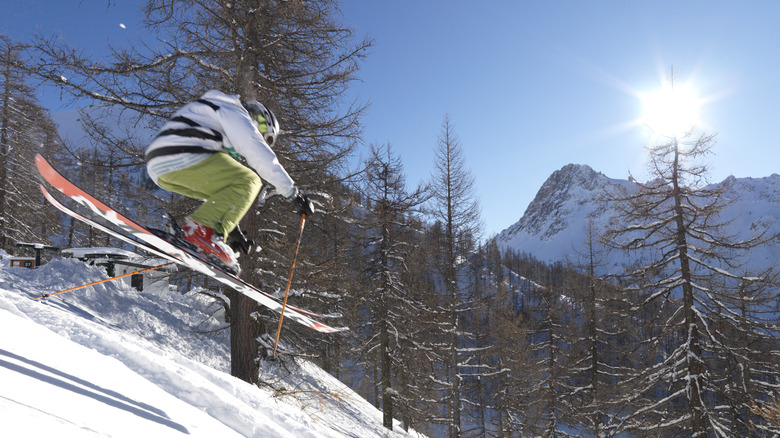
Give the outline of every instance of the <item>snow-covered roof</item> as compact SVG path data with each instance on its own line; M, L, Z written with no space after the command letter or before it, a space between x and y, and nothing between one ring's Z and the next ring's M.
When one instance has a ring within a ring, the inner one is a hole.
M132 266L143 267L150 267L169 263L169 261L158 257L145 257L130 251L116 248L106 247L96 247L92 248L70 248L62 250L61 253L67 257L69 255L74 258L81 259L109 259L115 263ZM175 265L171 265L162 268L163 271L170 272L178 271Z
M97 247L93 248L70 248L62 250L62 253L71 255L76 258L110 257L116 259L128 259L139 258L139 255L129 251L117 248L103 247Z
M16 246L23 247L28 247L36 249L58 249L58 248L48 245L41 243L16 242Z

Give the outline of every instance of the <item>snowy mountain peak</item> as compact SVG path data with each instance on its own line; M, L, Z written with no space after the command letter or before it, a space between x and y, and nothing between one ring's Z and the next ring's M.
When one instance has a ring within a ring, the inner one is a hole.
M772 174L771 176L762 178L737 178L732 175L721 183L730 187L730 190L739 195L739 199L746 196L757 199L766 201L772 204L780 205L780 174Z
M498 241L511 242L527 234L538 236L541 241L548 241L561 232L571 227L574 214L584 212L583 207L588 210L587 214L592 213L593 204L586 208L584 204L592 204L594 199L610 181L607 177L586 165L569 164L554 172L544 183L520 220L508 229L499 234Z
M585 236L584 232L589 221L593 224L595 230L604 229L615 213L613 208L603 199L604 187L610 184L616 184L628 187L636 183L630 181L609 178L586 165L569 164L554 172L544 183L520 220L496 236L500 247L526 253L546 262L562 261L575 254L574 248L581 247ZM732 176L715 185L727 188L726 198L732 203L722 212L723 223L730 222L729 233L745 238L760 229L768 228L770 235L780 232L780 175L775 174L762 178L737 178ZM752 257L760 265L770 263L777 255L755 252ZM769 248L765 251L776 251L776 248Z

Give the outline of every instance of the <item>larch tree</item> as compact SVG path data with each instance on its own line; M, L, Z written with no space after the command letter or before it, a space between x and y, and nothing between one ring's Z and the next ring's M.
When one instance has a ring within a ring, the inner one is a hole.
M136 124L154 129L175 110L211 88L264 102L279 118L285 135L273 146L277 156L301 189L324 196L312 196L320 207L324 205L347 158L356 147L360 129L359 122L366 106L359 102L344 102L344 92L356 77L359 66L372 44L370 39L356 40L353 31L340 23L337 1L283 2L260 0L149 0L144 4L146 39L124 48L111 47L108 59L92 59L80 49L73 49L55 37L39 36L30 54L36 61L35 75L52 84L59 86L76 99L90 99L129 110L136 115ZM258 205L267 208L260 215L258 210L249 211L241 227L264 251L241 262L246 279L270 292L283 288L297 224L290 207L276 206L277 199L265 199L272 193L265 189ZM266 319L251 299L232 291L227 311L231 330L231 374L250 382L258 380L258 339L266 330ZM124 148L141 166L144 144L133 143ZM309 278L306 272L296 272L296 278ZM175 212L183 217L187 211ZM302 270L310 265L303 261Z
M761 244L777 244L777 237L758 234L753 238L738 241L733 238L720 214L730 200L724 198L724 186L706 185L707 166L698 164L700 158L711 152L714 136L689 129L669 136L666 140L649 147L651 182L638 184L635 191L614 187L609 198L620 212L605 236L612 246L634 255L639 262L630 268L623 279L626 292L639 295L634 311L658 311L648 338L642 340L645 366L627 377L622 383L631 389L625 400L633 406L632 414L623 419L624 428L656 434L682 434L696 438L744 436L743 431L756 420L750 413L751 400L766 400L780 376L776 320L767 319L775 309L777 287L771 271L749 273L741 263L742 255ZM729 395L727 382L751 394L744 400L738 400ZM778 431L765 424L772 434Z
M571 341L570 335L577 330L572 316L574 311L564 275L566 271L563 264L559 262L550 267L544 279L537 277L537 281L542 281L543 287L535 288L525 298L524 314L529 317L525 322L533 360L526 363L525 372L533 377L535 383L525 386L523 396L525 400L524 415L524 426L533 436L548 437L558 436L567 426L566 421L572 410L570 401L567 397L571 390L570 385L572 368L569 364L568 347Z
M405 257L406 269L402 272L403 283L407 286L406 299L415 310L401 314L400 325L406 329L406 335L399 339L400 347L397 351L397 359L405 365L399 368L396 380L400 383L396 403L401 418L406 430L412 427L428 435L435 435L434 424L439 424L441 403L438 367L444 362L439 342L442 336L440 323L440 302L437 293L437 276L431 269L438 257L440 247L437 233L431 231L422 220L414 219L410 228L405 229L406 233L405 240L415 242L413 250ZM424 430L427 426L432 429Z
M536 383L533 374L527 372L532 361L533 350L528 342L528 331L518 307L518 297L521 292L508 280L498 285L490 316L491 320L491 334L494 339L491 352L495 358L496 364L502 370L492 377L491 407L494 413L490 424L500 437L517 436L528 432L526 410L528 404L525 397L526 389Z
M426 186L420 185L410 191L406 187L406 179L400 159L389 145L377 147L372 145L360 191L370 207L364 221L366 227L364 244L368 285L365 301L370 307L370 319L365 327L371 332L365 337L369 340L363 348L376 352L380 370L378 386L381 394L381 404L384 416L383 425L392 431L394 414L394 401L401 392L394 378L406 365L400 351L403 341L413 341L415 327L409 324L413 314L418 319L424 306L410 297L409 285L404 284L407 255L415 248L413 228L413 216L421 204L426 201Z
M34 240L38 243L52 243L47 241L59 227L50 215L39 215L41 198L34 169L33 158L36 153L56 149L59 144L59 138L54 124L35 96L34 90L27 82L27 67L23 55L26 46L0 34L0 247L10 251L16 242Z
M629 338L630 327L624 322L630 320L630 307L618 288L610 284L609 279L605 274L609 253L600 240L599 229L589 220L585 228L581 249L576 250L577 258L569 264L578 274L567 276L568 289L572 291L577 307L579 328L573 331L568 355L572 374L568 397L573 420L599 438L610 435L617 422L614 418L624 405L620 395L620 386L616 377L625 373L625 359L630 353L630 348L626 348L624 340Z
M462 145L455 132L451 117L446 114L435 150L435 166L431 184L432 194L431 216L442 228L438 265L444 291L442 306L444 318L442 329L445 334L443 347L447 369L447 397L450 432L450 437L460 437L462 430L461 372L460 365L464 361L463 353L464 341L468 334L462 330L462 319L465 313L469 311L469 303L460 278L460 269L468 258L468 250L474 248L481 231L480 208L475 192L474 179L466 165Z

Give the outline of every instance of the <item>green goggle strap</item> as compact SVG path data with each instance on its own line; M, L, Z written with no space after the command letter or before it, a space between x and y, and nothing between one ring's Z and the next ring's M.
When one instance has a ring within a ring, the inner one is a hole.
M268 130L267 122L265 118L261 115L257 115L255 118L259 132L263 133L263 134L267 132Z

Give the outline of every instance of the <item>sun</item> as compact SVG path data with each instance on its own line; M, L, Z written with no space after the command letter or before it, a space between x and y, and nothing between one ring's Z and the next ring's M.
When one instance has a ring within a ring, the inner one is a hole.
M661 90L655 93L642 96L642 100L644 104L642 123L650 128L655 134L671 138L681 136L698 124L699 112L702 102L689 84L671 84L666 82Z

